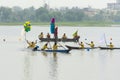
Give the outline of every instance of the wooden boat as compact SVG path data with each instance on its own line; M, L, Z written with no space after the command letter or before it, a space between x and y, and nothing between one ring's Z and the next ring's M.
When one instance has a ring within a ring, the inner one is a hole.
M34 50L32 51L36 51L49 52L56 52L65 53L69 53L70 49L62 50L42 50L36 49L38 50Z
M67 49L61 50L63 49L54 50L50 49L46 50L42 50L38 49L40 47L38 46L34 47L36 48L28 48L32 50L32 51L36 51L49 52L57 52L66 53L70 53L68 52L72 49Z
M79 40L79 36L78 38L74 38L76 39L72 38L63 39L59 38L58 39L52 38L40 38L38 39L42 42L55 42L53 41L57 40L57 42L63 41L61 42L78 42Z
M42 42L54 42L55 40L55 38L40 38L38 39ZM58 42L62 41L60 40L62 39L57 39Z
M92 47L87 47L83 48L71 46L65 45L68 49L95 49L99 47L90 48Z
M65 53L69 53L70 50L68 49L66 50L42 50L40 51L51 52L56 52Z
M120 47L111 48L107 47L98 47L102 50L109 50L120 49Z

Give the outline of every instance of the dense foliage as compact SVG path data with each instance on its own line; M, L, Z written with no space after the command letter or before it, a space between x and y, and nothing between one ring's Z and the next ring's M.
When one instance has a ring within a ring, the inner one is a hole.
M92 16L89 16L85 14L85 10L83 9L81 9L77 7L70 8L70 9L66 7L65 8L55 9L48 8L47 6L41 7L37 9L36 9L33 7L23 9L19 7L15 6L17 7L10 8L6 7L0 7L0 23L4 22L4 23L8 22L7 23L11 22L9 23L14 22L22 22L26 21L39 22L49 22L52 17L55 17L56 21L59 22L74 22L89 21L99 21L103 22L108 21L115 21L119 22L120 20L120 15L119 13L115 15L114 15L110 14L103 10L100 10L97 12L98 13ZM110 16L112 15L112 17Z

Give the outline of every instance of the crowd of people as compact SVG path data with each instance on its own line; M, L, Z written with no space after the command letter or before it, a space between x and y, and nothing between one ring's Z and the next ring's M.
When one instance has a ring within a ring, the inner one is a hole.
M46 37L44 35L42 31L38 36L38 38L47 38L51 38L51 36L48 32L46 36ZM63 39L67 39L67 37L66 33L63 33L62 37L60 38ZM75 35L73 35L73 39L76 39L81 37L77 34Z
M53 48L48 48L48 43L49 42L45 43L43 47L40 49L43 50L49 49L56 50L58 49L58 46L56 42L54 44L52 47ZM37 47L38 48L36 45L37 41L33 42L34 41L30 42L27 40L27 42L29 46L27 47L36 48ZM94 42L92 41L89 43L85 43L86 44L90 46L90 48L94 48L95 46ZM80 48L85 48L85 47L84 42L81 41L79 44ZM114 48L114 45L112 43L111 41L109 45L105 45L110 48ZM61 38L63 39L67 39L67 37L65 33L64 33ZM39 36L39 38L44 38L43 32L41 32ZM46 38L51 38L50 34L48 33L47 32ZM73 38L75 38L80 37L78 35L74 35Z

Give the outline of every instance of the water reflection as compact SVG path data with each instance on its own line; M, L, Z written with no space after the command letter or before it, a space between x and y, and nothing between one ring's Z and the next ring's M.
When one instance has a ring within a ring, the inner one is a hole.
M30 55L26 54L24 58L24 80L32 80L32 74L31 69L32 71L31 66Z
M49 61L49 65L50 69L49 73L50 75L50 80L58 80L57 75L58 75L57 71L58 67L57 58L57 53L51 53L53 54Z
M52 53L50 53L42 52L43 56L47 58L48 62L49 69L48 73L49 71L49 79L52 80L58 80L58 70L57 72L58 68L58 64L57 59L58 59L57 54L56 52Z

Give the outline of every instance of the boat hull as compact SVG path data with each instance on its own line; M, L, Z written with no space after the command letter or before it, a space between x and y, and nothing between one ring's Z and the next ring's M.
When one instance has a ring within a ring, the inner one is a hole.
M92 47L87 47L83 48L71 46L65 45L67 48L72 49L95 49L99 47L90 48Z
M59 39L51 38L40 38L38 39L42 42L55 42L53 41L62 42L78 42L79 40L79 38L74 39L70 38L66 39L57 38Z
M98 47L102 50L109 50L120 49L119 47L112 48L106 47Z
M56 52L65 53L69 53L70 50L68 49L66 50L35 50L33 51L37 51L48 52Z

